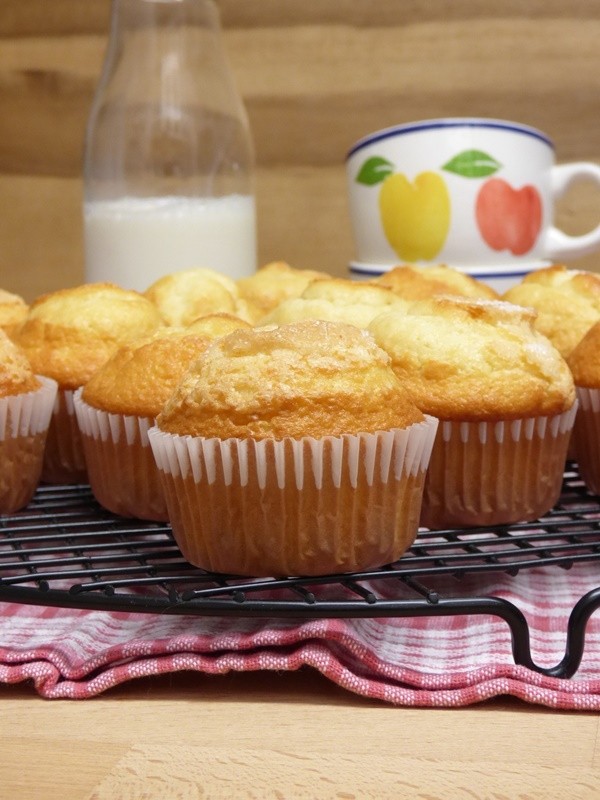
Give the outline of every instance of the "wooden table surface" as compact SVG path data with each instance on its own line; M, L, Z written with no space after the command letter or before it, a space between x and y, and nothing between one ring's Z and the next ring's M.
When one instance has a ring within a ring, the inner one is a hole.
M203 798L330 799L384 800L388 798L531 800L597 798L600 794L599 715L555 711L504 698L461 709L401 709L347 693L309 668L295 673L230 674L218 677L185 673L132 681L89 701L47 701L37 696L30 685L0 686L0 800L199 800Z

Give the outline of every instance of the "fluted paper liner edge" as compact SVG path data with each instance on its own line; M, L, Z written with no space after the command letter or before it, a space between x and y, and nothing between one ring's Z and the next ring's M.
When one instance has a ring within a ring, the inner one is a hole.
M83 434L95 439L99 439L105 442L110 438L115 444L119 442L122 430L124 427L126 443L130 445L138 441L145 447L149 446L148 431L154 421L148 417L112 413L88 405L82 398L83 386L74 392L73 403L79 427Z
M509 438L516 442L523 438L530 440L535 436L543 438L548 430L551 436L555 437L566 432L572 428L576 415L578 404L577 399L570 409L553 416L544 416L492 422L476 422L440 421L440 436L446 443L458 429L461 441L466 442L472 437L478 438L482 444L493 438L499 443ZM600 397L597 402L600 409Z
M583 411L592 411L596 413L600 412L600 389L589 388L577 386L576 389L578 400Z
M112 413L92 407L82 399L82 388L74 394L74 405L84 452L89 482L94 496L102 506L119 515L157 521L168 521L168 515L161 480L161 476L148 441L147 431L154 422L153 418Z
M573 456L578 463L580 475L588 489L592 492L597 494L600 490L600 389L576 386L579 403L579 411L575 421L573 433Z
M52 415L58 388L57 382L50 378L37 375L41 387L30 392L0 398L0 440L22 436L36 435L48 429Z
M557 415L496 422L441 421L426 479L422 508L421 525L434 529L506 524L535 519L548 512L560 495L568 444L578 407L577 400L569 409Z
M338 437L328 436L318 439L312 437L256 440L232 438L224 440L166 433L154 426L149 429L148 436L159 469L175 477L180 476L185 479L191 472L196 483L205 478L210 485L215 482L221 468L225 485L229 486L236 482L243 487L249 483L249 463L254 463L260 489L266 486L270 471L274 470L279 488L285 488L285 464L289 447L292 452L296 489L302 490L306 473L305 462L308 455L315 487L321 489L324 481L325 450L330 452L331 479L336 488L340 487L344 465L347 465L351 486L356 487L361 466L365 471L367 483L370 487L376 477L386 483L392 475L398 481L403 474L414 475L427 469L438 425L437 418L426 416L424 421L405 428L371 433L345 434Z

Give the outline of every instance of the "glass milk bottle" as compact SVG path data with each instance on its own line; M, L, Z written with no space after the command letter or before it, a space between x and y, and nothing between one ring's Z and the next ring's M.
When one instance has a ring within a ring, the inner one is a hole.
M103 69L89 116L84 149L84 210L85 274L87 282L110 281L141 292L162 275L184 269L202 267L212 268L235 279L251 274L256 269L256 229L253 184L253 147L245 109L237 91L223 46L217 9L212 0L113 0L110 35Z

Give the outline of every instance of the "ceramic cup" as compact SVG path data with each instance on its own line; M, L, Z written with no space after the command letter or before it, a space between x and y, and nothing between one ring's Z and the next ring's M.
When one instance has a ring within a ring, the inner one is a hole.
M354 273L379 274L401 263L427 264L440 263L459 268L503 291L535 268L585 255L600 249L600 225L585 235L569 236L553 225L555 201L574 183L590 179L600 186L600 166L583 161L556 165L554 144L544 132L516 122L477 118L448 118L409 123L381 130L359 140L351 149L346 160L351 221L355 240L356 260L349 265Z

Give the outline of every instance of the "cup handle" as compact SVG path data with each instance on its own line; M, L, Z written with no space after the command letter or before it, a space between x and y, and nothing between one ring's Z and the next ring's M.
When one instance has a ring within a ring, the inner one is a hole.
M546 235L544 246L544 255L553 260L561 260L585 256L600 249L600 223L596 228L585 234L578 236L570 236L555 227L550 227ZM568 164L556 165L551 168L551 191L555 201L561 197L571 185L589 179L600 187L600 166L590 162L573 162Z

